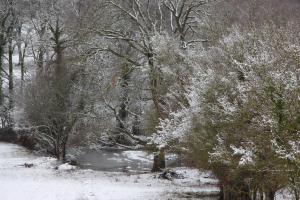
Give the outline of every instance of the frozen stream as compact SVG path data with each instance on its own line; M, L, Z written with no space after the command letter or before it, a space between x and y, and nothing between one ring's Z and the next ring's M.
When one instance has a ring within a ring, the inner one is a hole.
M150 172L153 162L153 154L148 154L147 152L139 150L138 151L128 150L123 151L117 150L107 150L95 151L91 150L86 152L77 158L78 163L81 168L97 170L104 171L119 172L123 171L142 172ZM166 154L166 167L179 167L180 165L178 158L175 154Z

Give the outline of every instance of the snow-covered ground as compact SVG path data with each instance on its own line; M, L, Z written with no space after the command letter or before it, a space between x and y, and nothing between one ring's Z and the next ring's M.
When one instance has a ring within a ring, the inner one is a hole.
M67 165L62 165L55 169L57 165L56 161L51 158L34 156L25 149L17 145L4 143L0 143L0 200L7 200L79 200L151 200L178 199L184 199L177 196L177 194L183 195L192 193L203 194L214 194L218 193L217 181L211 177L209 173L205 172L198 172L197 170L182 168L176 170L186 178L183 179L174 179L173 181L163 180L155 178L156 174L151 173L136 175L131 175L124 173L105 172L88 170L75 169ZM29 168L25 167L25 163L34 165Z

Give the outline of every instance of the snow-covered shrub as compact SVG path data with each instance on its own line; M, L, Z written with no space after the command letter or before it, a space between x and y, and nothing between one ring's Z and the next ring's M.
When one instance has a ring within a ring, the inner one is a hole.
M171 114L169 118L161 121L159 127L159 137L155 137L154 141L162 146L168 146L171 142L180 141L185 143L191 162L200 167L209 167L214 169L219 178L227 184L231 181L241 183L234 186L234 190L243 191L246 183L254 190L262 189L272 194L282 187L295 182L294 178L299 172L299 117L300 102L299 97L300 39L296 24L289 24L283 27L279 27L272 24L267 24L263 26L254 27L250 30L242 30L237 27L233 27L229 35L220 40L219 44L199 56L193 66L195 71L194 76L186 96L189 100L189 105L178 111Z

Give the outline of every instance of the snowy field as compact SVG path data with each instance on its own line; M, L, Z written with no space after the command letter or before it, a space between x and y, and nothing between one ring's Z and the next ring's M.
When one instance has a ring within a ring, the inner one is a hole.
M154 200L180 199L184 199L190 194L218 194L217 181L211 177L209 173L201 173L196 170L182 168L178 168L177 171L184 176L184 179L175 179L171 181L154 178L157 174L150 173L146 174L134 175L123 173L106 172L76 169L68 165L64 165L60 166L56 169L58 165L54 159L45 157L38 157L31 154L24 148L13 144L0 143L0 199L3 200L94 200ZM29 168L25 167L25 163L34 165ZM215 198L202 197L196 199L213 199Z

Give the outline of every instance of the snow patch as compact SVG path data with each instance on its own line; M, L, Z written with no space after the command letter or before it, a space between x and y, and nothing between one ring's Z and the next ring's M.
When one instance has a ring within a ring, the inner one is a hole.
M56 168L61 171L75 170L76 168L76 166L71 165L67 163L60 165Z

